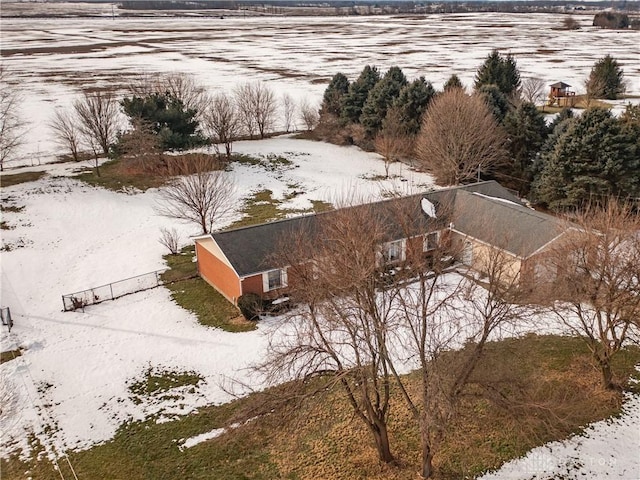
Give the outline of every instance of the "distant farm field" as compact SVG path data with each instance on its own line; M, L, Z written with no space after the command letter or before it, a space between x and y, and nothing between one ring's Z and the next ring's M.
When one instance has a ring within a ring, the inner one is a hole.
M2 62L12 73L12 81L18 85L24 97L22 114L31 127L18 165L50 162L55 151L46 126L56 107L69 106L80 90L107 87L123 90L136 75L157 72L187 72L212 91L219 89L230 90L240 82L262 80L279 93L287 92L297 100L306 99L318 103L326 85L333 74L341 72L353 80L365 65L373 64L383 71L394 65L400 66L409 78L423 76L439 88L453 72L467 85L471 85L476 69L493 48L515 56L523 77L537 77L548 83L564 81L580 92L594 62L607 53L616 57L624 68L629 94L640 95L640 32L603 30L592 27L592 13L573 15L583 28L571 31L561 29L564 14L504 14L498 13L442 14L422 16L324 17L127 18L111 17L111 8L103 7L103 18L72 18L38 19L2 18Z

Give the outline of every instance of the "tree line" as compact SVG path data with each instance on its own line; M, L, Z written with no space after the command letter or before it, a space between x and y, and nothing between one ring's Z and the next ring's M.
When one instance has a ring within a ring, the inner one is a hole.
M580 117L564 112L549 126L535 104L544 98L544 83L538 79L521 79L515 58L492 51L477 70L472 91L468 93L456 75L452 75L439 93L423 76L410 82L399 67L393 67L383 74L373 66L366 66L353 82L340 72L334 76L324 92L320 109L305 100L298 105L288 93L279 98L267 85L257 82L239 84L231 93L221 92L212 95L186 74L144 75L132 83L123 99L110 90L84 91L70 109L58 109L49 123L55 139L74 159L93 158L99 175L98 156L120 156L130 171L154 172L171 170L165 151L212 145L220 159L230 159L235 139L265 137L280 123L285 131L296 130L296 121L318 138L337 143L353 143L369 150L376 150L384 158L387 176L391 162L406 158L433 174L439 184L451 184L493 178L551 209L573 208L592 195L638 196L638 108L630 106L619 119L604 111L598 113L595 98L618 99L625 91L624 73L616 59L608 55L596 62L586 82L584 100L590 108ZM17 93L8 83L0 98L0 169L12 158L20 144L25 125L17 113L20 102ZM7 80L7 71L2 69L3 80Z
M411 161L432 174L440 185L450 185L482 179L495 179L535 201L554 209L578 207L592 196L640 197L638 122L637 106L629 105L622 117L616 118L607 110L597 106L596 99L619 99L625 91L624 73L616 59L607 55L595 63L584 85L586 92L582 97L587 108L582 116L575 116L571 110L563 111L549 126L536 104L544 99L544 82L535 78L522 79L514 57L493 50L477 70L471 92L467 92L457 76L452 74L439 93L423 76L409 82L399 67L392 67L382 75L375 67L366 66L355 80L351 81L341 73L335 74L324 93L316 135L322 139L338 143L354 143L366 149L374 149L383 156L388 171L388 164L401 159Z
M123 97L111 89L103 88L82 91L70 108L57 108L48 125L53 138L74 161L91 158L98 164L98 157L119 157L128 162L131 169L145 171L167 162L162 152L183 150L211 144L219 157L230 159L233 142L239 139L266 138L278 128L287 132L298 130L298 125L307 130L313 129L317 120L317 107L304 98L300 103L287 93L279 96L263 82L248 82L239 84L232 92L209 93L190 76L179 73L140 76L130 84ZM27 123L20 115L21 95L13 85L10 72L0 64L0 78L3 88L0 97L0 169L14 159L24 139Z
M131 168L144 171L160 167L167 161L162 152L184 150L212 144L219 158L230 159L233 142L241 138L263 138L272 133L280 120L286 133L295 129L297 120L311 130L316 122L315 108L305 100L298 105L290 95L284 94L279 99L271 88L260 82L241 83L231 93L221 92L211 95L191 77L183 74L143 76L130 85L128 93L121 100L110 90L83 93L70 109L56 111L50 126L58 143L69 151L74 160L80 159L82 147L89 150L94 156L119 156L129 162ZM130 128L125 129L125 116Z

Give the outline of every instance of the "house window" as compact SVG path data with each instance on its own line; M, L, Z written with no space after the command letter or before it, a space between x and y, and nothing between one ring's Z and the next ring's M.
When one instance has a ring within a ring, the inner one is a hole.
M384 245L382 253L385 262L388 263L398 262L405 259L405 240L396 240L398 241L389 242Z
M433 250L437 248L439 244L439 232L435 231L437 232L432 232L424 235L423 242L423 251L425 252Z
M263 291L265 292L273 290L280 288L286 287L287 285L286 271L283 269L276 269L263 273Z

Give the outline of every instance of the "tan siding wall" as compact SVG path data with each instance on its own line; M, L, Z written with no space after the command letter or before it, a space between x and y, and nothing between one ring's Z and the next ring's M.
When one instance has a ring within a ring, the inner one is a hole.
M449 239L453 246L459 257L463 257L464 244L467 240L472 246L472 263L470 266L476 271L481 272L487 268L484 268L489 260L492 247L476 241L472 238L463 236L457 233L452 233ZM511 282L511 281L522 274L522 262L516 257L504 252L505 256L510 259L510 263L506 269L506 276L505 281Z
M493 246L492 247L472 241L473 249L473 255L472 268L480 272L485 272L490 262L495 261L492 257ZM517 280L520 275L522 265L519 259L505 252L504 255L504 260L506 263L503 270L504 274L504 281L509 283L515 280Z
M240 288L240 281L234 270L198 241L196 241L196 252L198 263L198 271L200 276L234 304L237 302L237 298L241 295Z

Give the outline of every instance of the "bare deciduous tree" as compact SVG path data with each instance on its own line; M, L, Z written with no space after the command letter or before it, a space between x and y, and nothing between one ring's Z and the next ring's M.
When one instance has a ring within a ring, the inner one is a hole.
M284 93L281 99L281 103L283 111L283 115L285 131L288 133L293 129L295 129L295 122L296 104L292 96L288 93Z
M542 79L533 77L529 77L524 79L521 85L520 90L520 96L523 101L530 103L536 104L540 101L545 97L545 92L544 92L546 84Z
M604 95L606 81L600 77L596 76L590 76L584 83L585 90L585 94L583 96L583 102L586 109L590 108L595 102L598 98L602 98Z
M10 83L10 73L2 63L0 63L0 171L3 171L6 163L13 159L19 147L22 143L26 125L19 114L21 98L18 92Z
M394 344L401 344L417 361L419 374L422 380L420 389L412 391L406 383L406 377L394 374L402 395L420 428L422 466L420 474L425 479L434 475L433 460L446 434L448 426L458 418L460 404L490 337L499 328L518 319L524 309L518 276L512 273L513 260L501 250L488 248L483 251L480 264L475 266L482 271L482 279L476 278L470 270L466 276L448 274L445 268L447 258L460 255L463 249L463 242L452 242L445 237L432 244L431 256L414 261L415 281L410 287L395 282L392 288L399 289L396 298L400 306L399 325L391 334ZM455 221L444 200L438 211L440 222ZM401 212L395 217L408 231L416 216ZM486 229L488 222L482 220L482 215L477 216L478 227ZM461 349L453 357L446 352Z
M568 225L562 242L553 250L547 259L550 271L557 272L557 280L551 284L549 294L552 305L551 309L570 330L586 342L601 373L603 388L612 389L618 386L611 370L611 361L630 339L638 340L640 332L640 239L640 218L632 206L610 198L604 205L591 205Z
M238 113L234 102L234 98L224 93L217 93L210 101L205 116L204 123L213 141L216 152L220 155L219 149L221 144L224 145L226 157L230 161L232 150L232 144L239 134L240 128L240 123Z
M574 17L569 15L564 18L562 22L562 25L565 30L575 30L580 29L580 24Z
M57 143L68 150L75 162L80 161L81 136L78 118L74 115L74 111L64 110L57 109L49 124Z
M505 150L506 136L503 131L497 124L493 115L482 98L477 95L468 95L460 89L452 89L443 93L434 99L424 117L421 129L416 142L416 155L423 168L435 176L437 182L441 185L453 185L468 181L485 174L490 173L507 159Z
M236 87L235 94L241 122L250 138L257 131L261 138L265 138L266 134L272 129L275 121L277 110L277 101L275 95L271 89L261 82L254 82L252 83L245 83Z
M120 124L120 113L118 101L114 93L110 91L98 91L96 92L84 92L82 98L78 99L74 104L74 109L79 119L79 129L84 141L92 148L96 154L100 152L104 155L108 155L110 147L115 140Z
M180 240L180 236L177 230L174 228L169 229L165 228L160 228L161 235L158 240L158 241L169 250L172 255L178 254L179 250Z
M233 211L233 197L235 186L233 179L228 172L221 170L208 170L204 168L198 168L195 174L175 178L170 184L160 190L160 200L156 208L158 213L165 216L199 225L203 234L211 233L215 223L224 219L226 215ZM201 164L208 165L209 159L203 159Z
M161 139L153 132L152 128L141 119L137 118L132 120L132 129L121 136L119 142L119 148L122 153L122 163L125 168L133 173L147 173L151 174L166 173L162 171L166 166L164 159Z
M412 138L406 132L402 126L400 113L397 108L392 107L388 111L386 116L382 124L382 128L373 141L376 150L383 158L385 166L385 175L389 179L389 169L391 164L399 160L409 154L412 149Z
M293 289L291 294L303 307L290 314L289 320L276 331L271 339L267 359L259 368L272 383L277 383L294 378L300 380L318 379L323 382L324 390L340 388L351 406L355 416L363 422L373 437L380 461L394 463L390 445L387 424L390 405L390 372L386 352L389 324L392 320L393 298L378 288L379 252L378 248L384 237L383 224L365 207L359 208L357 216L350 210L340 211L330 217L320 217L320 223L314 231L299 231L283 240L282 257L279 261L289 265L288 274ZM317 239L331 239L321 243Z
M312 130L318 125L319 119L319 111L318 107L310 103L308 99L304 98L300 105L300 118L303 123L308 131Z
M243 134L247 135L252 139L257 129L257 126L250 97L251 97L251 84L247 83L235 86L234 94L238 111L239 121L243 130Z

